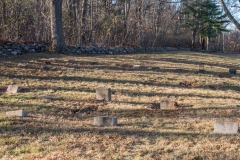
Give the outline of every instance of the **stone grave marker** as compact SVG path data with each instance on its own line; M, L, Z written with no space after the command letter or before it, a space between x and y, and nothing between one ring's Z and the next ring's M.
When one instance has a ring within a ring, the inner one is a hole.
M13 116L17 116L26 117L27 115L27 111L21 110L18 110L14 111L8 111L7 110L6 115Z
M89 63L92 65L98 65L98 61L93 61Z
M96 90L96 98L97 100L101 100L105 99L107 101L111 101L111 88L101 87L97 87Z
M171 100L162 100L160 103L160 109L167 110L176 109L175 103L177 103L175 101Z
M133 68L136 69L140 69L141 67L141 65L134 65Z
M19 92L23 89L19 86L17 85L9 85L7 89L7 93L13 93L14 94Z
M52 64L51 61L45 61L44 63L47 65L51 65Z
M42 69L47 71L51 69L51 67L49 66L43 66Z
M69 72L71 72L75 71L75 68L67 68L68 73Z
M227 134L237 134L238 132L238 123L236 122L220 121L216 121L214 125L214 133Z
M176 71L178 72L182 72L185 71L181 68L176 68Z
M94 120L93 125L98 126L117 126L117 118L115 117L101 116L97 116L99 117L94 117Z
M151 67L152 70L160 70L160 68L158 67Z
M49 58L49 60L54 62L57 61L57 58Z
M18 67L23 68L28 66L28 64L26 63L20 63L19 62Z
M205 73L205 69L203 64L199 64L199 73Z
M144 107L147 109L160 109L160 103L152 103L146 106Z
M235 75L236 75L237 71L236 68L230 68L229 71L230 74Z
M75 59L73 58L69 58L67 61L70 63L74 63L75 61Z
M55 96L53 95L43 95L38 98L45 99L49 99L50 100L55 99Z

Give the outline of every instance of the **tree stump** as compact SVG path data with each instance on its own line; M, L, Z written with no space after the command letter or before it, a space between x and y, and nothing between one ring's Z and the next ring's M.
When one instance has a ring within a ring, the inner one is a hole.
M93 125L98 126L116 126L117 124L117 118L115 117L101 116L97 117L94 117L94 120Z

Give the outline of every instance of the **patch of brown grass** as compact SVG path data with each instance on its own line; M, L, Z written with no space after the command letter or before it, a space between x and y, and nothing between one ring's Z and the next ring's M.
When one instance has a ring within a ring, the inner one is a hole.
M240 122L239 115L240 94L239 75L233 76L228 76L228 68L233 67L239 69L239 55L211 54L183 52L165 52L167 53L144 54L102 55L98 56L80 55L67 55L43 53L27 54L9 57L0 57L0 106L1 110L0 117L0 158L5 159L138 159L238 159L240 151L239 135L222 135L213 133L214 122L220 119L230 121ZM93 127L93 116L106 115L118 117L118 127ZM157 109L145 109L146 105L158 103L167 98L174 99L177 103L179 109L166 111ZM95 89L99 86L112 87L112 102L95 101ZM24 92L17 94L5 94L6 87L11 84L17 84L25 88L29 88L31 92ZM24 118L6 116L4 111L22 109L28 111L29 116ZM204 65L205 73L198 73L199 63ZM38 98L43 95L54 95L53 99ZM18 67L18 63L28 63L27 67ZM136 63L144 67L138 69L132 69ZM43 70L45 65L51 66L49 71ZM75 68L75 71L67 71L67 68ZM160 67L156 71L152 67ZM93 64L94 60L99 63Z

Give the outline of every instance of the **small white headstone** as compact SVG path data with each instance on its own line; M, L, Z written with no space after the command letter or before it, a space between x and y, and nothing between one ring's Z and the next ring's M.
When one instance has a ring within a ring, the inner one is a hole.
M15 85L9 85L7 89L7 93L17 93L21 91L23 89L19 86Z
M176 109L175 102L176 101L168 100L162 100L160 103L160 109L167 110Z
M7 110L6 115L14 116L18 116L25 117L27 116L27 111L21 110L18 110L14 111L8 111Z
M29 65L26 63L20 63L19 62L18 67L27 67Z
M75 68L67 68L67 71L70 72L75 71Z
M38 98L45 99L52 99L56 98L52 95L43 95Z
M117 124L117 118L115 117L101 116L97 117L94 117L94 120L93 125L98 126L116 126Z
M220 121L216 121L214 125L214 133L227 134L237 134L238 132L238 123L236 122Z
M134 65L133 68L136 69L140 69L141 67L141 65Z

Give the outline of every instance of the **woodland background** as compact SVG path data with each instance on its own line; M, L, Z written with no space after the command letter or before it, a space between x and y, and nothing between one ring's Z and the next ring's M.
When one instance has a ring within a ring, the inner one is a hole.
M89 0L63 0L62 13L63 11L63 24L65 41L67 45L73 46L79 44L85 46L133 46L156 47L191 47L191 43L192 33L191 29L182 26L181 20L183 16L180 12L184 5L183 4L186 0L179 1L175 0ZM44 43L51 44L51 30L50 17L49 0L1 0L0 5L0 36L1 40L30 43L31 42ZM229 23L228 27L230 31L219 35L212 40L212 49L218 51L230 51L235 52L240 50L240 35L239 31ZM224 1L238 21L238 14L240 13L239 2L235 0L229 1ZM198 37L196 43L200 45ZM218 4L220 2L214 1Z

